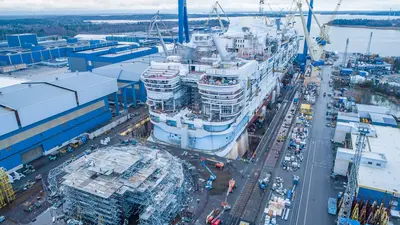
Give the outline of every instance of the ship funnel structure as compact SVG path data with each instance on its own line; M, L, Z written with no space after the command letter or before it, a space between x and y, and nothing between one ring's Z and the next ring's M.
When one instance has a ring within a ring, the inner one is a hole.
M231 59L231 55L227 52L220 40L217 34L212 34L212 38L216 47L217 50L221 57L222 61L229 61Z

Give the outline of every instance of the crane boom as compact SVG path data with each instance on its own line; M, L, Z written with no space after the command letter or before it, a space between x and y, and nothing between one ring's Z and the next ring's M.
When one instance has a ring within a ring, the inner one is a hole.
M221 28L224 32L226 30L225 25L224 27L223 22L220 15L219 11L220 9L223 14L224 17L229 23L230 21L227 15L217 0L212 6L211 11L210 11L208 19L205 24L206 25L208 26L210 21L213 14L216 14L217 17Z
M304 34L307 44L308 48L310 52L310 55L313 61L318 61L320 58L322 54L323 50L323 48L321 52L321 48L316 49L313 45L311 41L310 34L307 29L305 20L302 9L302 4L300 1L297 3L299 10L303 28Z
M167 26L166 26L158 12L157 12L155 16L152 17L148 32L148 36L149 38L154 31L155 31L160 40L160 43L163 49L165 55L168 56L168 50L165 43L160 29L159 24L166 30L169 36L173 39L174 39L171 33L168 31Z

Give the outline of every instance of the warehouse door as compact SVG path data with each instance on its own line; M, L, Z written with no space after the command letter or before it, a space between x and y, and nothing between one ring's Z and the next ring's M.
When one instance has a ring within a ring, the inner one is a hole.
M22 161L23 164L27 163L43 155L43 150L42 145L41 145L37 147L24 153L21 155Z

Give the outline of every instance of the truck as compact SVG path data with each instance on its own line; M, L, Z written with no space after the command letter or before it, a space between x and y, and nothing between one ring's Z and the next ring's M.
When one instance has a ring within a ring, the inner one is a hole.
M337 213L337 199L335 198L329 198L328 201L328 213L332 215L336 215Z

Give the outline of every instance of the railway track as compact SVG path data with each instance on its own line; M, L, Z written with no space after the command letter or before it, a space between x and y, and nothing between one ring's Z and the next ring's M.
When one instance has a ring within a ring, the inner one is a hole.
M280 124L281 125L290 106L290 102L293 98L298 88L298 85L287 93L281 106L277 113L274 117L271 124L265 133L256 150L258 157L256 164L253 169L250 176L246 182L244 187L233 207L230 214L230 218L226 224L235 225L239 223L248 204L251 196L253 192L257 189L257 183L261 173L266 163L266 159L268 155L268 149L272 146L272 142L278 134ZM247 221L250 222L255 222L253 221Z

